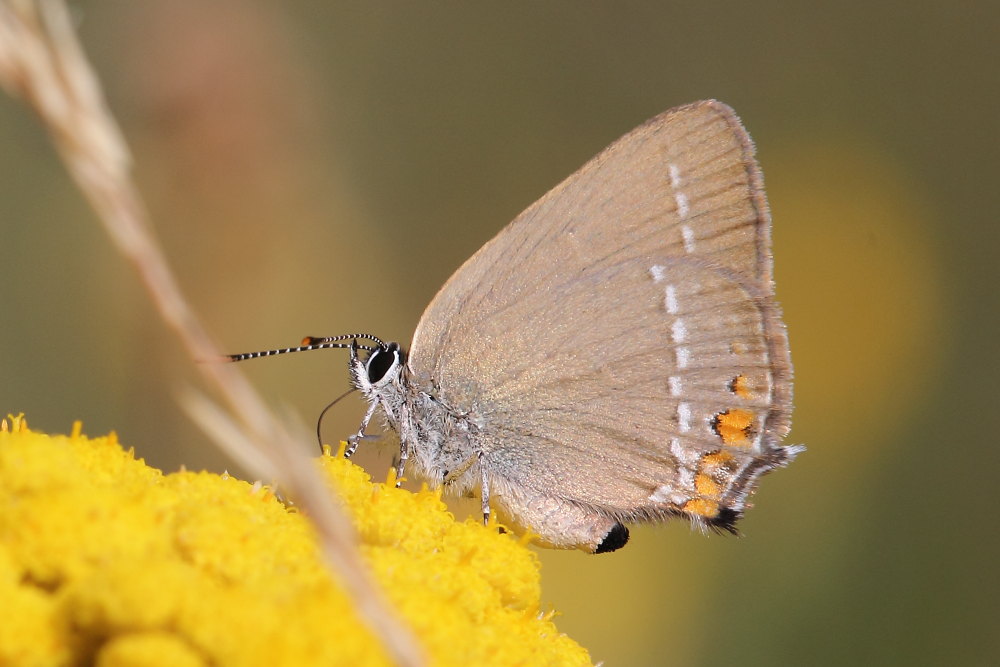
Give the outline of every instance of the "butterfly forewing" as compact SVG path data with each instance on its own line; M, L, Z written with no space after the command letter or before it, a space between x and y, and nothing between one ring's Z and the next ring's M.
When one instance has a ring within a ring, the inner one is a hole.
M731 109L711 100L668 111L621 138L529 208L459 269L435 297L416 330L408 362L415 384L458 410L476 415L489 474L503 481L497 488L521 488L560 498L622 520L682 513L710 524L740 512L757 476L788 458L779 441L788 430L791 405L791 374L787 341L771 284L770 221L751 142Z

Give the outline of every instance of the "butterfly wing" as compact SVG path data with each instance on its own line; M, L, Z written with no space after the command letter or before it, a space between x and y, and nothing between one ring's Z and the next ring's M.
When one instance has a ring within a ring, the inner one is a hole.
M773 292L769 213L751 141L733 111L720 102L708 101L668 110L618 140L515 219L452 276L427 308L414 335L408 363L415 383L447 404L476 416L493 487L504 490L511 512L528 516L529 527L544 534L546 518L524 505L550 498L621 521L683 514L705 524L731 528L760 474L788 460L796 449L779 446L791 423L791 370L787 339Z

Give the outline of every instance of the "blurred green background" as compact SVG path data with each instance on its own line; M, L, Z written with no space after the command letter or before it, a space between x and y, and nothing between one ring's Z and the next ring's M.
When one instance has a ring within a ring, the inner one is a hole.
M621 134L668 107L712 96L734 105L757 142L774 216L776 276L796 364L796 407L791 441L810 447L791 467L765 479L739 540L692 534L684 524L637 528L629 548L607 557L542 551L544 600L560 611L559 626L609 665L996 664L1000 640L997 497L1000 449L988 415L997 415L1000 211L1000 75L1000 2L680 3L353 3L178 0L164 3L80 2L75 5L82 37L134 152L137 179L184 289L223 345L234 352L295 344L302 336L364 331L407 342L424 307L454 269L525 207ZM33 428L66 433L77 418L93 436L113 429L154 466L232 469L177 407L176 391L198 380L70 181L33 116L4 96L0 100L0 412L25 412ZM345 356L330 352L246 364L244 368L273 405L291 406L307 425L347 384ZM325 428L330 440L355 429L363 406L353 397L335 409ZM383 478L390 454L366 458L375 478Z

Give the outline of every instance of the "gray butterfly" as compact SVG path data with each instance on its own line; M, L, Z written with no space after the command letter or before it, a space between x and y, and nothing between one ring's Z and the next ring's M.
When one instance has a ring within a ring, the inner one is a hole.
M773 290L769 213L753 145L735 113L721 102L704 101L666 111L619 139L521 214L455 272L423 313L409 351L366 334L310 339L300 349L351 347L350 378L370 404L358 433L349 440L351 455L377 413L399 437L398 473L408 464L416 476L462 494L480 489L484 518L496 509L503 523L530 531L542 545L600 553L618 549L628 541L627 523L683 516L699 526L733 532L761 475L788 462L803 448L780 445L790 426L792 375L787 337Z

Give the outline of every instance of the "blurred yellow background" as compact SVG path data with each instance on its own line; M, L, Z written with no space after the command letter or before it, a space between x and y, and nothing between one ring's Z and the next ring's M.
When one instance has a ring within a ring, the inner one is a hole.
M914 3L503 3L348 3L178 0L170 3L78 2L80 32L134 153L137 180L185 290L220 342L233 353L294 344L304 336L363 331L407 343L424 307L454 269L520 211L613 140L663 109L711 96L733 105L757 142L773 213L776 278L791 337L797 402L790 439L809 448L791 467L766 479L738 539L694 535L682 524L635 529L629 547L608 557L542 551L544 596L561 614L558 625L609 665L992 664L1000 651L1000 532L996 515L1000 451L991 423L1000 368L998 276L1000 143L994 127L1000 114L1000 4L988 2ZM66 433L76 418L95 436L113 429L154 466L234 470L180 411L174 396L198 379L66 175L34 117L18 103L0 96L0 413L25 411L33 428ZM348 387L345 355L329 351L243 365L275 406L290 406L309 425L327 402ZM353 396L334 409L324 428L330 440L354 431L363 409ZM392 455L368 453L363 460L380 480Z

